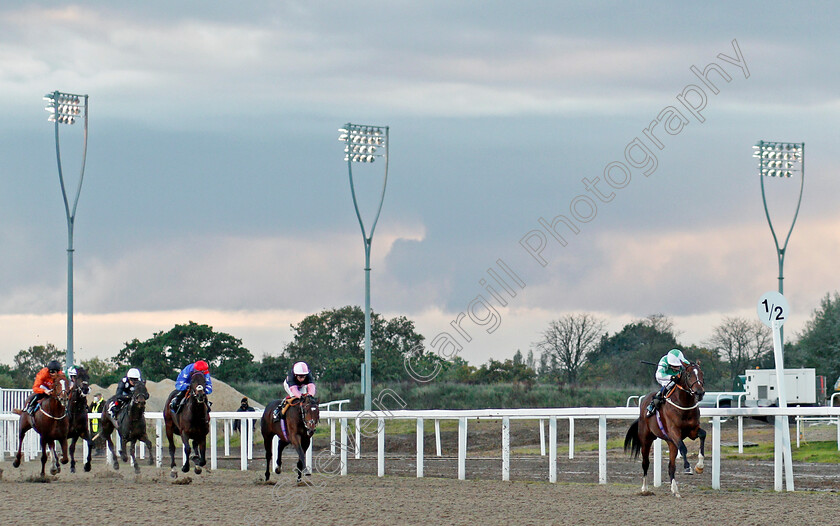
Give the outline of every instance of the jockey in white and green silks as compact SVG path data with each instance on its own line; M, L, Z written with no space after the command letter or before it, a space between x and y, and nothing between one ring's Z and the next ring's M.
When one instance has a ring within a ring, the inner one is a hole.
M648 415L652 414L656 408L664 399L665 394L675 385L674 378L680 374L681 370L691 364L684 356L681 350L677 349L672 349L667 354L662 357L658 363L655 375L656 381L661 385L661 389L654 397L648 407Z

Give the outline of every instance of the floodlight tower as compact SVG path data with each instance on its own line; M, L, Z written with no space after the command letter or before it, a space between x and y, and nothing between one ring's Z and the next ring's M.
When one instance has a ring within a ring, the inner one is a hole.
M343 128L339 129L340 135L339 140L345 143L344 151L345 155L344 159L347 163L352 199L363 237L365 256L365 346L364 372L362 382L364 393L364 411L371 411L372 378L371 373L371 331L370 298L370 257L373 234L381 212L388 178L388 162L389 126L382 126L362 125L347 123ZM364 224L358 205L353 176L353 163L372 163L381 158L384 162L384 177L378 206L369 233L367 233Z
M795 143L760 141L753 147L755 151L753 156L759 159L759 172L762 196L765 213L774 240L777 256L779 273L778 280L778 292L783 295L783 267L787 246L800 209L804 185L804 143ZM790 228L784 240L784 244L780 246L778 237L772 223L768 209L765 192L765 177L791 178L797 172L800 176L799 194L796 208Z
M55 91L45 95L43 100L47 101L46 110L51 113L47 121L55 123L55 143L58 172L67 221L68 237L68 246L67 250L68 260L67 305L67 334L66 367L74 366L73 345L73 239L75 216L83 181L86 157L88 130L88 95L79 95ZM69 204L63 175L61 159L59 135L59 124L74 125L80 118L84 118L83 143L83 148L81 160L81 171L72 206Z

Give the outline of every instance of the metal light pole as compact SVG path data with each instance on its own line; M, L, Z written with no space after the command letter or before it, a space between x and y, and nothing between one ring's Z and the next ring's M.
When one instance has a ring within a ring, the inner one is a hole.
M364 411L370 411L372 386L371 367L371 330L370 307L370 256L373 234L381 212L387 183L388 171L388 164L389 126L380 126L362 125L347 123L344 128L338 130L341 134L339 140L345 143L345 160L347 164L352 198L358 221L362 232L365 254L365 352L364 371L362 382L364 393ZM383 158L385 172L378 207L369 232L367 234L357 201L352 169L353 163L372 163L378 158Z
M793 143L760 141L752 148L756 149L753 156L759 159L759 172L762 196L765 213L774 241L777 254L779 274L778 279L778 292L783 295L783 267L787 246L800 209L804 184L804 143ZM782 246L779 245L779 239L773 226L767 206L764 183L766 177L791 178L797 171L800 175L800 181L799 194L795 213L789 230ZM781 340L783 344L783 332Z
M57 164L60 183L66 215L68 232L68 246L67 250L68 260L67 302L67 334L66 367L74 366L73 344L73 238L75 215L83 181L86 157L88 130L88 95L79 95L55 91L44 96L44 100L48 102L45 110L51 113L47 121L55 123L55 140ZM59 124L67 124L72 125L83 115L84 120L83 147L81 162L81 172L72 206L69 205L62 169L59 135Z

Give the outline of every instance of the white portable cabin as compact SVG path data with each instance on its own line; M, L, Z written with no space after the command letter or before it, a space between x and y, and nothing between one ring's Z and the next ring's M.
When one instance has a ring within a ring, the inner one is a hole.
M788 405L813 405L817 404L816 381L816 371L812 368L802 368L798 369L785 369L784 372L786 397ZM772 405L778 405L777 375L775 369L746 370L745 390L747 400L765 401Z

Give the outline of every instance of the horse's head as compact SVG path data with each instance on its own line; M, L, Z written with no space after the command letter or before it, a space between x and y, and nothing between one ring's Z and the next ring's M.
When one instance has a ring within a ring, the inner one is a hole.
M195 399L200 403L204 403L206 399L206 379L203 373L197 371L192 373L190 381L190 392Z
M304 395L301 400L300 404L301 410L301 416L305 427L310 436L315 432L319 419L319 412L318 399L310 395Z
M80 394L80 396L84 396L88 395L90 390L89 383L90 380L89 375L85 368L81 366L76 366L76 375L75 380L73 384L73 390L77 390Z
M703 374L700 368L700 363L696 362L688 365L680 374L680 382L683 388L695 397L698 402L702 400L705 394Z
M149 394L146 385L145 381L140 380L135 384L134 389L131 400L131 405L145 409L146 402L149 398Z
M66 406L70 395L70 383L63 373L60 373L54 383L51 396L59 400L62 406Z

